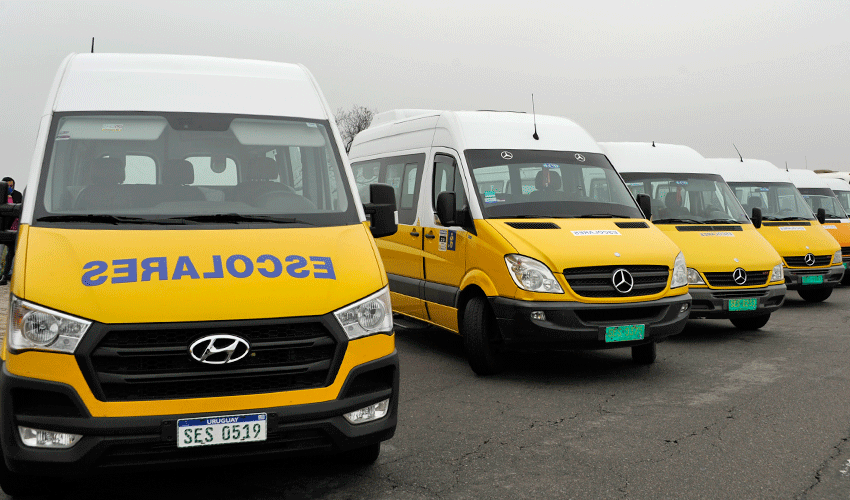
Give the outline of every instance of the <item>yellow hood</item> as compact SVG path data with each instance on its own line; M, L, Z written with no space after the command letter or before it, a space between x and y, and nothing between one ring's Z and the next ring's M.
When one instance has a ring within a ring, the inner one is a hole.
M732 272L738 267L752 271L768 271L781 262L780 256L765 238L760 235L752 225L742 225L742 231L716 231L704 230L705 226L699 225L671 224L661 224L656 226L682 249L688 266L701 272ZM678 226L699 230L678 231Z
M835 238L841 247L850 247L850 223L834 222L826 222L821 226L831 235Z
M812 221L810 226L762 226L758 231L774 248L782 257L797 256L803 256L809 253L816 255L831 255L840 250L840 246L835 239L816 221Z

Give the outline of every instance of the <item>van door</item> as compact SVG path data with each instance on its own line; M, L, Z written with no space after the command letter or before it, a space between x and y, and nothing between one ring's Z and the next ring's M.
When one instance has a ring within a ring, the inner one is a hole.
M465 189L458 155L456 151L444 148L434 148L433 165L426 181L428 188L422 191L430 193L429 210L425 210L421 217L424 239L425 262L424 267L424 296L428 313L432 322L440 326L458 332L456 301L460 283L466 271L466 249L467 231L458 226L445 227L437 223L435 210L437 196L442 192L454 192L456 196L456 208L461 211L467 204L469 190Z

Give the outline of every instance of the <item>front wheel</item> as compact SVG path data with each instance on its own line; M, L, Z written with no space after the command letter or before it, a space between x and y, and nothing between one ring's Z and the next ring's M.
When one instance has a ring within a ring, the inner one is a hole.
M830 296L833 290L832 288L820 288L822 289L808 290L798 290L798 294L806 301L815 303L824 301Z
M656 348L656 342L650 342L650 343L638 345L632 347L632 358L635 363L643 365L649 365L654 363L657 355Z
M474 372L478 375L483 376L499 373L504 369L505 357L500 344L500 335L495 316L488 304L485 297L477 296L469 300L465 307L461 332L469 364Z
M734 326L741 330L756 330L761 328L767 324L770 318L770 314L758 316L737 318L730 319L730 320Z

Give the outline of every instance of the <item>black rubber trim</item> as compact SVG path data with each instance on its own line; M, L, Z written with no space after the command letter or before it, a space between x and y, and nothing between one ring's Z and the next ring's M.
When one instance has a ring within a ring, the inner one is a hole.
M424 294L421 289L423 281L418 279L387 273L390 291L399 294L422 299Z
M697 232L720 231L731 231L735 232L739 231L743 231L742 226L738 225L690 225L686 226L676 226L677 231L684 232Z
M455 307L459 292L459 288L447 285L425 281L424 284L424 300L437 304L449 307Z
M422 300L450 307L456 307L457 303L457 299L460 291L458 287L431 282L388 273L387 275L391 292L397 293Z
M761 225L769 227L776 226L811 226L811 222L807 221L764 221Z

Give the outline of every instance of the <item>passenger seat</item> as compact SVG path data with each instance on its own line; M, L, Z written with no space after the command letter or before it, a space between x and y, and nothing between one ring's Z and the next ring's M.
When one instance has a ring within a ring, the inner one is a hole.
M183 159L168 160L165 167L162 172L162 183L161 192L162 198L158 201L165 202L198 201L205 201L206 199L203 193L199 188L188 185L194 183L194 167L190 161Z
M100 210L116 208L126 208L127 197L122 184L125 179L125 166L123 157L101 157L93 160L89 166L90 184L79 193L74 204L75 209L82 210Z

